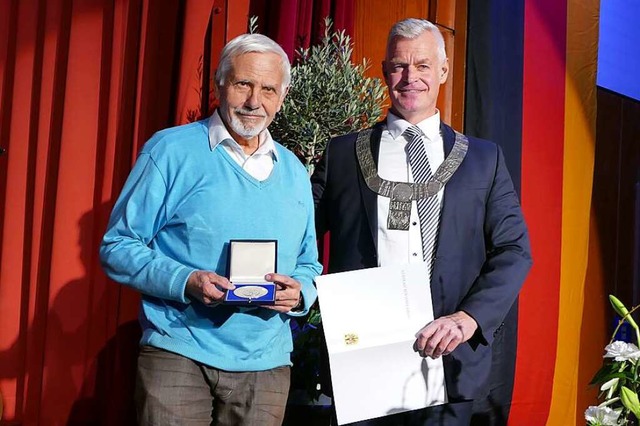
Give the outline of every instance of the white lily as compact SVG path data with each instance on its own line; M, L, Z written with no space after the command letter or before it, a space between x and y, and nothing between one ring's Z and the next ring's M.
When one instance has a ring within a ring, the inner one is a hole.
M607 358L613 358L617 361L630 361L635 362L640 356L640 349L634 344L621 341L615 341L605 347L606 354L602 357Z
M612 408L607 407L589 406L585 412L585 418L589 425L608 426L616 426L621 411L615 410L610 409Z

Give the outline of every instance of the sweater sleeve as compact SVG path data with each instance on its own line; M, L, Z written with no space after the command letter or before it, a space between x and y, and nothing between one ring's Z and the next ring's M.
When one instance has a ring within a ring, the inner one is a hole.
M194 270L151 248L150 243L159 230L167 224L166 203L167 186L162 174L149 154L142 152L136 162L113 209L107 229L100 246L100 258L106 274L113 280L132 287L144 294L164 299L188 303L185 297L185 288L188 277Z
M305 194L305 210L307 214L306 221L306 230L301 242L299 255L298 256L295 270L292 274L292 277L301 283L304 301L304 305L302 310L294 312L290 312L289 315L296 316L305 316L317 298L317 293L314 282L316 276L320 275L322 271L322 266L318 261L318 253L315 226L313 198L311 192L311 186L308 177L304 176Z
M484 230L487 247L486 260L479 275L458 309L466 312L474 318L479 325L479 329L474 337L482 344L490 344L497 329L509 310L518 294L532 263L530 244L527 229L517 196L505 164L502 150L498 148L495 174L486 205L486 214Z

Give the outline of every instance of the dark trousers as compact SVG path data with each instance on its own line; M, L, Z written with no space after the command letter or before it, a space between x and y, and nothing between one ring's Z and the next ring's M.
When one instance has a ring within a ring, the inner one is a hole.
M282 424L287 399L290 380L290 368L286 366L264 371L252 372L228 372L209 367L179 355L149 346L142 346L139 356L135 397L139 425L174 425L261 426L278 426Z

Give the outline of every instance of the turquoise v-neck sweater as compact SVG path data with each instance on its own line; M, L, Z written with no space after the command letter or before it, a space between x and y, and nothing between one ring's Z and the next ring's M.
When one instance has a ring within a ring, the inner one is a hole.
M317 296L312 280L322 271L317 259L313 204L307 171L293 154L277 143L278 157L270 176L265 181L258 181L247 173L219 146L211 151L206 120L161 131L153 136L144 147L115 205L100 250L101 263L110 278L134 288L143 294L140 319L143 330L142 343L165 349L217 368L229 371L259 371L290 364L292 344L288 315L260 307L250 308L222 305L209 307L185 297L185 287L188 276L195 270L208 270L227 277L228 242L232 239L270 239L278 241L277 271L301 282L306 310L293 315L304 315Z

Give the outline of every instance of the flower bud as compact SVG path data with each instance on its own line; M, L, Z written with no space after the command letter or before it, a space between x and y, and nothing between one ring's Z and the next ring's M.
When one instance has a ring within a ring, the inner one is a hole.
M621 400L624 406L628 409L634 414L636 418L640 419L640 402L636 393L630 389L622 385L620 396L621 394Z
M609 299L614 310L621 316L622 320L626 321L633 327L636 332L638 342L636 343L640 344L640 329L628 310L620 300L616 297L612 295L609 295Z

